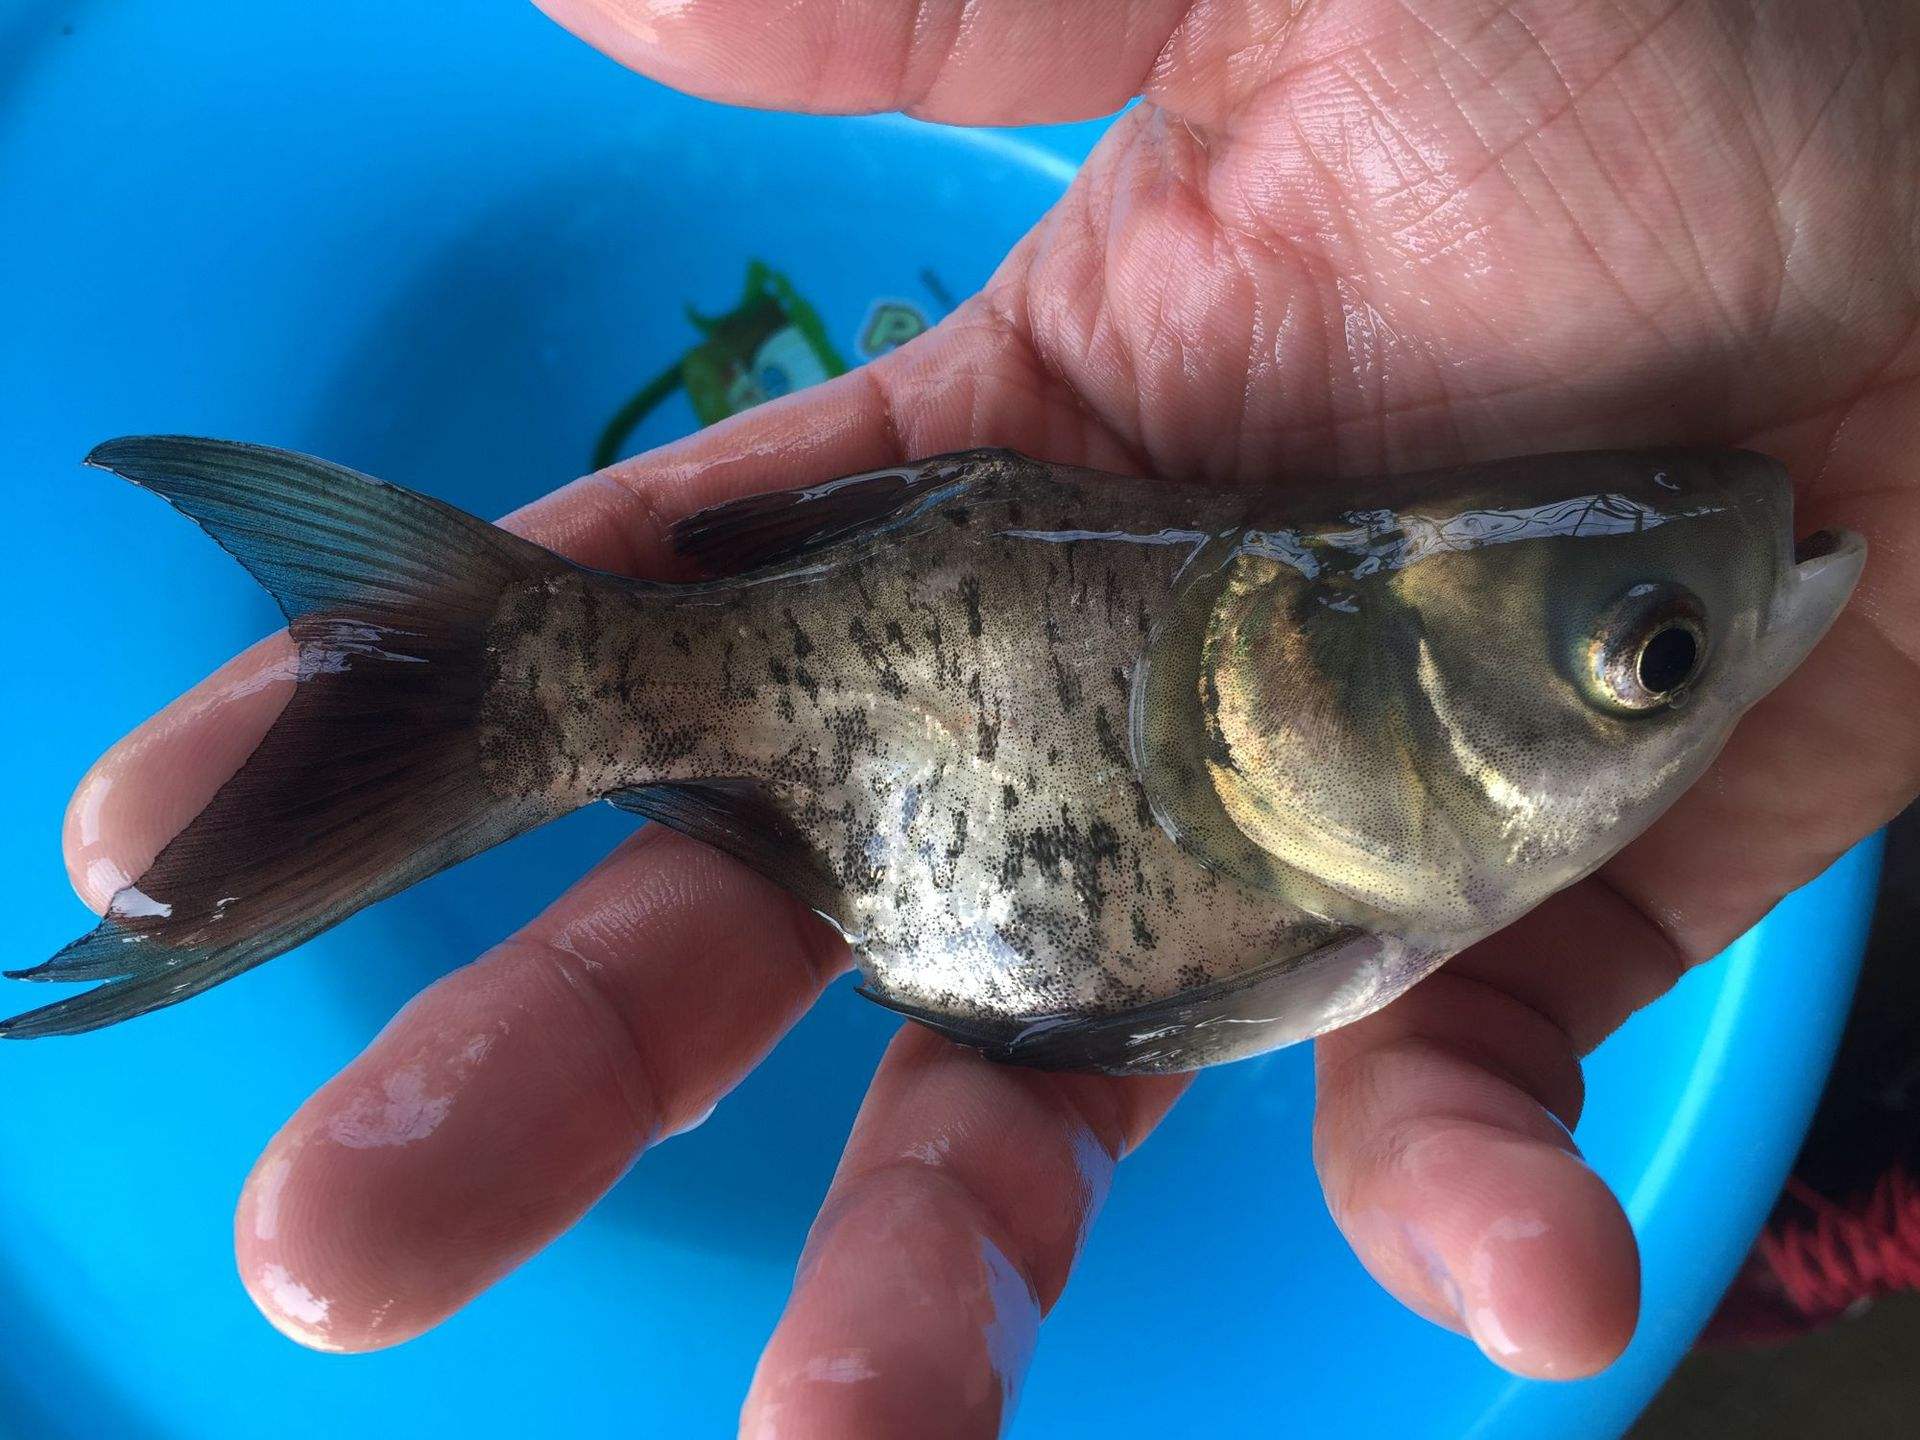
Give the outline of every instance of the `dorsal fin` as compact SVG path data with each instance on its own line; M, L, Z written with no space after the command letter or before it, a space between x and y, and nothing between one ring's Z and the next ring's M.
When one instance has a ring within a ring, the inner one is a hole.
M1008 450L978 449L947 454L804 488L749 496L701 510L673 525L669 535L676 552L696 560L712 575L729 575L795 560L841 541L906 522L976 486L982 480L1033 463Z
M742 779L659 784L616 791L606 798L617 807L662 824L729 854L831 919L839 913L840 888L824 858L794 822L757 784Z

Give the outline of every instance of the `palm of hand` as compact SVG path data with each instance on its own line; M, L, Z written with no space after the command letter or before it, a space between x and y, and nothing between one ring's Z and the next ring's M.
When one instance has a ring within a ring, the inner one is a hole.
M1365 1263L1400 1297L1524 1373L1574 1375L1605 1365L1630 1334L1638 1292L1633 1243L1617 1204L1572 1151L1581 1053L1909 798L1920 780L1918 581L1891 560L1920 543L1920 256L1920 20L1894 6L1558 6L1334 0L1273 15L1256 3L1029 4L653 7L636 0L548 0L565 22L641 70L717 98L831 111L911 105L934 119L1014 121L1099 113L1144 88L1065 197L979 295L930 335L857 373L556 493L509 522L592 564L661 572L659 521L721 497L985 442L1124 471L1279 483L1540 449L1678 441L1748 444L1780 457L1799 480L1802 528L1841 524L1867 533L1874 555L1860 599L1799 675L1749 717L1713 774L1617 861L1366 1021L1321 1042L1316 1155L1334 1212ZM790 901L712 852L651 831L629 844L519 936L427 992L283 1130L251 1178L236 1230L244 1277L281 1328L334 1349L393 1343L433 1324L574 1219L652 1137L692 1121L739 1078L847 959ZM1180 1083L1005 1072L911 1030L883 1063L749 1403L748 1425L839 1436L943 1415L956 1434L992 1433L1009 1377L981 1338L1016 1275L1042 1311L1058 1294L1113 1165L1177 1096ZM135 874L252 746L286 691L252 682L284 654L272 646L240 660L115 749L82 787L68 851L81 892L103 905L115 875ZM438 1076L456 1099L432 1137L396 1151L341 1147L329 1127L407 1066ZM330 1298L328 1329L316 1334L276 1299L276 1275ZM816 1385L816 1359L864 1350L871 1383Z

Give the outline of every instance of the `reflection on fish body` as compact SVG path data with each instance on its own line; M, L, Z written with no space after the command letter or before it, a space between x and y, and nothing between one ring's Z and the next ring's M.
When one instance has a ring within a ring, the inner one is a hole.
M1188 1069L1292 1042L1370 1013L1455 952L1589 871L1651 823L1708 765L1743 710L1795 667L1845 603L1864 556L1857 537L1829 536L1796 563L1787 480L1773 461L1739 452L1596 453L1540 457L1340 486L1217 491L1127 479L981 450L719 506L676 526L675 545L718 578L668 586L587 571L436 502L302 456L218 442L146 438L102 446L94 461L155 489L203 524L278 596L302 650L302 684L261 748L98 927L27 977L107 983L6 1024L14 1036L85 1030L174 1002L282 951L375 900L528 827L602 797L718 845L792 890L848 935L874 998L1003 1060L1120 1072Z

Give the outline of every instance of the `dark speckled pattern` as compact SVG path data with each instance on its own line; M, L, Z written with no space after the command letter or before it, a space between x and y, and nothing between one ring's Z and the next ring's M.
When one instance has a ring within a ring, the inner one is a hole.
M277 596L300 644L302 685L257 751L88 934L23 976L105 983L0 1024L0 1037L76 1033L177 1002L280 953L366 905L546 819L601 798L719 845L832 918L853 941L873 997L989 1054L1029 1064L1124 1071L1187 1069L1296 1041L1375 1010L1451 954L1588 872L1648 825L1705 769L1744 709L1793 668L1839 612L1865 558L1859 538L1835 534L1795 556L1786 476L1763 456L1679 451L1545 456L1330 486L1213 492L1063 469L995 450L966 452L715 507L675 526L674 544L720 579L673 587L590 572L439 502L293 452L188 437L130 437L92 457L163 495L209 530ZM1646 647L1684 620L1687 672L1646 691Z
M1199 539L1232 521L1237 499L1045 468L994 453L971 460L959 491L891 531L819 549L778 570L696 588L649 587L574 574L509 594L496 624L485 751L492 780L504 790L568 799L638 785L719 777L754 780L811 841L838 893L813 899L855 940L871 986L884 995L937 1013L986 1019L1121 1011L1314 947L1339 931L1202 867L1156 823L1127 748L1133 669ZM1140 523L1157 512L1177 511L1181 526Z
M663 809L658 788L622 802L715 841L796 890L850 935L875 998L1003 1059L1120 1071L1186 1069L1300 1039L1374 1010L1446 957L1589 870L1650 822L1708 764L1743 707L1779 676L1754 673L1773 591L1792 563L1785 477L1759 457L1674 451L1542 457L1310 491L1217 492L1105 476L981 450L718 507L679 526L681 548L731 577L673 588L575 572L511 587L491 624L482 752L496 793L559 808L674 782L729 782ZM1624 718L1596 700L1577 670L1608 604L1644 581L1684 590L1703 605L1713 662L1682 705Z

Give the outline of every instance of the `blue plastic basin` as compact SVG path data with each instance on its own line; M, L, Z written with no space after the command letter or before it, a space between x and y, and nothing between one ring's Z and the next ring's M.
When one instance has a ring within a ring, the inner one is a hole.
M522 7L351 0L321 6L0 0L0 465L15 518L1 581L8 642L0 720L7 770L8 963L37 961L87 923L59 864L58 822L69 788L101 747L276 620L263 595L191 527L121 482L76 467L93 441L141 429L225 434L307 448L493 514L581 471L600 426L627 395L697 338L681 306L726 310L754 257L788 274L849 360L875 300L905 300L937 319L940 293L965 295L1059 191L1093 130L979 135L890 120L812 120L717 109L624 74ZM323 1357L295 1348L258 1319L232 1272L229 1214L241 1177L272 1130L418 987L524 918L629 824L596 811L475 862L194 1003L108 1033L0 1050L0 1419L24 1435L188 1436L597 1433L712 1435L727 1430L891 1018L838 987L704 1128L662 1146L570 1235L428 1338L373 1357ZM1846 1011L1878 862L1872 843L1857 850L1595 1057L1582 1146L1625 1198L1646 1252L1646 1316L1630 1354L1604 1378L1561 1388L1516 1381L1396 1307L1359 1271L1326 1218L1308 1159L1309 1057L1294 1051L1210 1074L1126 1171L1038 1352L1017 1434L1610 1436L1623 1428L1682 1353L1748 1246L1800 1138ZM644 422L649 443L693 426L688 397L674 394Z

